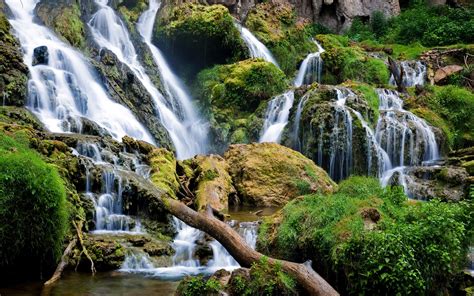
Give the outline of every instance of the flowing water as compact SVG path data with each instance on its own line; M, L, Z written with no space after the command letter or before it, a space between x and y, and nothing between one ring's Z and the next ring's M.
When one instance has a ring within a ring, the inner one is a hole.
M273 56L266 46L255 37L249 30L238 23L238 22L234 21L234 24L240 33L242 39L249 49L250 55L253 58L261 58L268 62L272 63L279 68L278 64Z
M268 104L265 114L264 124L259 142L274 142L279 143L284 129L288 122L290 110L293 106L294 100L294 90L290 90L273 98ZM320 82L322 69L322 60L320 56L324 51L320 44L313 40L319 51L310 54L305 58L301 65L293 84L295 87L299 87L304 84L310 84L314 82ZM294 128L293 129L293 138L299 131L299 120L305 99L303 97L299 102L297 115L298 119Z
M403 61L399 62L399 66L403 70L404 74L403 79L403 85L407 87L411 87L417 85L424 85L427 74L427 68L422 62L418 61ZM392 85L396 85L393 75L390 77L389 84Z
M192 118L188 118L190 107L188 99L177 95L184 95L178 84L174 84L170 71L162 73L162 77L167 77L166 84L169 91L173 95L169 102L155 86L138 59L136 51L125 25L112 8L108 6L108 0L94 0L100 9L93 15L89 23L90 28L95 41L101 48L106 48L113 52L121 62L128 66L139 80L153 99L155 107L161 122L167 131L176 149L177 159L184 159L189 158L199 153L205 152L204 140L200 138L206 134L201 131L196 133L196 125ZM150 44L151 28L153 13L158 3L154 2L147 14L142 16L139 29L148 45ZM159 58L159 50L154 50L154 59ZM159 63L163 71L165 63Z
M34 22L35 18L34 10L38 0L7 0L6 3L12 12L12 16L9 20L21 44L24 55L24 61L30 72L30 79L28 83L28 107L45 125L51 132L73 132L80 133L82 129L82 118L86 118L96 123L107 131L118 140L127 135L153 143L152 138L144 127L140 124L129 110L123 106L112 101L108 96L102 85L98 83L99 78L83 56L77 51L67 45L53 34L51 30ZM35 48L45 45L49 57L45 63L33 66L33 56Z

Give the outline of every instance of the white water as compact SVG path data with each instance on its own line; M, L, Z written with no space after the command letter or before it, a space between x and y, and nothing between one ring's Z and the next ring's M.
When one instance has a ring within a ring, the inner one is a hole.
M20 41L24 55L24 61L30 72L30 79L28 83L28 107L45 125L51 132L81 132L81 118L85 117L93 121L106 130L118 140L127 135L153 143L152 138L144 127L139 123L128 109L114 102L110 99L102 86L98 83L99 79L85 59L81 54L57 38L48 28L34 23L34 9L39 0L7 0L6 3L14 16L9 20ZM49 54L49 61L47 65L32 65L34 49L40 46L47 46Z
M186 112L181 113L175 112L169 105L174 105L169 103L154 85L142 66L139 62L135 48L131 40L126 27L122 20L117 16L112 8L107 5L108 0L94 0L100 9L92 16L89 24L93 37L96 42L100 47L108 49L114 53L120 61L128 66L139 80L153 99L155 107L161 122L167 131L176 149L177 159L184 159L189 158L203 151L204 149L196 139L193 127L194 123L190 122L185 118ZM149 22L145 24L144 20L148 21L150 13L142 19L142 33L150 34ZM184 109L188 106L180 106Z
M259 142L274 142L279 143L284 129L288 122L290 110L293 106L294 98L294 90L290 90L273 98L268 104L266 111L264 124ZM325 50L315 41L318 51L308 55L302 63L293 84L295 87L299 87L304 84L310 84L315 81L320 82L322 67L322 60L320 56ZM299 133L299 119L296 123L293 133ZM299 105L305 103L302 97L298 106L303 107ZM301 109L297 116L297 117L301 117Z
M196 107L193 106L191 98L183 83L180 80L172 71L158 47L152 44L152 34L156 16L161 3L156 0L150 0L149 5L149 9L140 16L137 26L138 31L151 52L154 60L158 67L162 83L168 98L171 102L172 107L174 114L181 114L182 124L188 129L188 136L192 136L193 141L187 142L189 152L183 153L185 158L198 154L205 154L207 151L207 145L208 123L201 119L195 111Z
M241 34L242 39L249 49L250 55L253 58L261 58L268 62L272 63L279 68L278 64L273 56L266 46L255 37L249 30L238 23L238 22L234 21L235 26Z
M427 73L427 69L425 65L419 61L413 62L415 61L402 61L398 65L402 68L404 73L403 80L403 84L407 87L411 87L417 85L424 85ZM390 77L389 84L392 85L396 85L393 75Z
M303 61L300 67L294 82L295 87L299 87L304 84L308 85L314 82L320 83L321 81L322 65L323 61L320 55L325 51L319 43L315 40L312 41L317 45L318 51L309 54Z

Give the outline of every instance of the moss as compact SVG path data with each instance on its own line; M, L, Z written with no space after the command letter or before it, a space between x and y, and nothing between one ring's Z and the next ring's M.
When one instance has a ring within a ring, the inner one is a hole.
M227 8L221 5L212 5L208 6L204 5L189 3L184 3L173 8L168 16L157 19L157 25L155 28L154 41L159 44L165 55L169 57L169 61L173 67L182 75L190 79L194 78L194 75L202 69L213 65L234 62L247 56L248 52L242 40L238 31L233 24L234 21ZM193 54L188 53L192 48Z
M340 36L330 35L318 35L317 40L321 42L326 51L321 55L325 63L323 79L326 83L326 73L330 73L329 77L336 77L339 83L348 80L353 80L370 84L383 85L388 83L389 77L389 71L387 66L382 60L371 57L359 46L349 44L348 39Z
M172 152L162 148L155 148L148 156L149 162L152 170L151 173L151 180L154 185L163 190L172 198L176 198L176 194L179 188L179 182L177 178L176 171L176 160Z
M25 144L5 135L0 132L0 245L1 254L0 259L1 270L12 270L12 275L16 272L38 276L41 270L51 268L56 262L62 250L63 241L67 227L66 193L64 185L57 171L53 166L46 164L36 152L30 149Z
M462 166L467 169L468 174L472 176L473 174L474 176L474 160L470 160L472 161L469 161L462 163Z
M367 84L360 84L354 83L356 84L351 84L350 87L358 93L360 97L364 99L367 103L371 110L374 115L370 118L372 123L374 124L377 122L379 115L379 99L378 95L375 90L375 88Z
M70 7L65 8L60 15L56 18L54 27L55 31L62 35L69 43L75 47L83 47L85 44L85 35L84 26L82 21L80 17L81 15L80 10L77 4Z
M284 3L264 2L257 5L250 10L245 21L245 25L255 34L258 39L266 45L275 57L284 72L289 75L293 75L297 69L299 63L304 59L307 54L316 50L316 46L311 40L313 28L309 20L298 19L295 12L290 4Z
M126 0L118 5L118 10L122 15L130 31L131 30L135 30L135 25L138 21L142 13L148 9L148 0Z

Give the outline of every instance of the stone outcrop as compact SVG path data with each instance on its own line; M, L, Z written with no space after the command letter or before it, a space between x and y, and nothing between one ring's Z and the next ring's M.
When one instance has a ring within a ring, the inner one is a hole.
M300 195L317 192L326 193L330 193L336 190L337 186L329 177L325 171L317 166L310 160L298 152L277 144L271 143L261 143L259 144L243 144L231 145L224 156L230 166L230 172L241 202L243 203L264 206L281 206Z

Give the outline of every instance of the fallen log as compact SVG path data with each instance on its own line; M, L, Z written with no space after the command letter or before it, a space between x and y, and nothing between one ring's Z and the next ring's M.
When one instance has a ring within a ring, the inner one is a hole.
M163 196L163 194L157 190L156 192L149 192L154 196L162 203L162 206L174 216L191 226L205 232L221 243L242 267L250 268L253 263L259 261L264 255L256 251L246 244L245 240L226 223L215 218L210 211L202 213L193 210L184 204L176 200ZM312 269L310 264L306 263L300 264L283 260L279 260L272 258L268 258L268 263L274 266L278 264L285 273L295 278L298 283L307 291L309 295L324 295L333 296L340 294L318 274Z
M63 271L68 264L68 260L69 256L77 242L77 238L73 238L75 239L71 240L64 252L61 258L61 260L56 269L53 275L48 281L44 283L44 286L49 286L53 284L55 282L60 279L61 276Z

